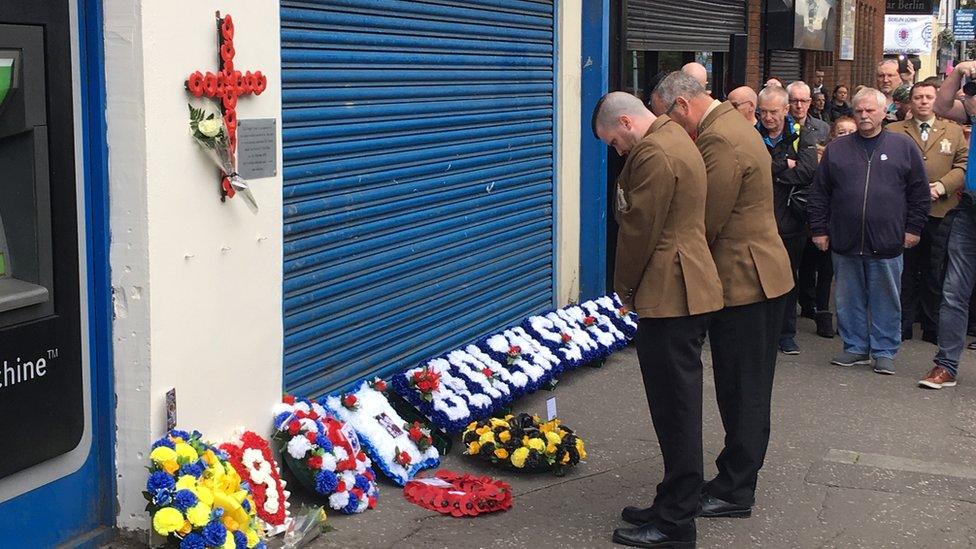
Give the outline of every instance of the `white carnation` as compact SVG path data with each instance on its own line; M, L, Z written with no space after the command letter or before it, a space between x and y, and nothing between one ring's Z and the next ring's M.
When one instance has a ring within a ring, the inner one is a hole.
M283 402L279 402L273 406L272 411L272 416L276 417L283 413L291 413L292 409L292 406Z
M327 412L323 406L317 403L313 402L312 405L312 410L321 417L327 416Z
M287 451L294 459L299 460L305 457L306 453L311 450L311 443L303 436L299 436L291 439L287 445Z
M342 509L348 505L349 499L349 492L348 491L340 493L338 492L329 496L329 503L332 508L338 510Z
M334 471L337 466L337 462L335 458L332 454L326 453L322 455L322 470Z
M318 427L315 421L311 419L307 418L302 418L300 422L301 427L310 432L318 433Z
M335 446L333 449L333 453L338 461L342 461L348 459L349 456L345 449L339 446Z
M306 413L310 412L310 407L308 403L304 402L296 402L295 406L294 404L294 409L297 411L302 411Z

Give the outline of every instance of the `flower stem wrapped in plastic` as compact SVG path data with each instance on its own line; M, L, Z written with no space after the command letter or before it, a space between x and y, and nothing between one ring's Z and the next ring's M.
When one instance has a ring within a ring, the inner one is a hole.
M236 193L240 193L248 207L254 214L258 213L258 205L247 183L236 171L236 154L228 136L229 134L222 118L211 112L188 105L190 113L190 125L191 135L215 166L223 171L224 179L222 183L223 189L227 196L232 198Z

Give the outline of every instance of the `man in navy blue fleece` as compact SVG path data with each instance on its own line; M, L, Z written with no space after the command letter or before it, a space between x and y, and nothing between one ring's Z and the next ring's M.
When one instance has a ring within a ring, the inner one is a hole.
M844 349L831 363L844 366L870 364L873 356L875 373L894 374L894 359L901 341L901 319L900 290L904 249L917 245L928 216L931 200L924 162L917 146L906 136L885 131L882 126L886 102L884 94L873 88L863 88L852 101L859 132L833 140L827 147L815 177L808 203L809 221L814 244L821 250L832 250L836 287L837 316Z

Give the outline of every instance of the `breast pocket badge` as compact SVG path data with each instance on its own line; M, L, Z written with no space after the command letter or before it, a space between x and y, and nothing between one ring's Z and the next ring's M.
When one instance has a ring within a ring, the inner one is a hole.
M616 204L618 212L625 212L628 210L628 206L625 194L622 188L618 185L616 188L616 198L617 204Z
M951 142L947 139L942 139L940 142L940 151L942 155L948 155L952 154L952 147Z

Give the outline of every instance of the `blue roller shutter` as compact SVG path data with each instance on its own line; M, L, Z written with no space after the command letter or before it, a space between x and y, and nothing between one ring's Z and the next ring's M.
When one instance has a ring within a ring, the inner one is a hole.
M317 396L367 376L386 375L463 344L553 305L554 2L527 0L332 0L281 2L284 166L284 369L286 389L304 395Z

